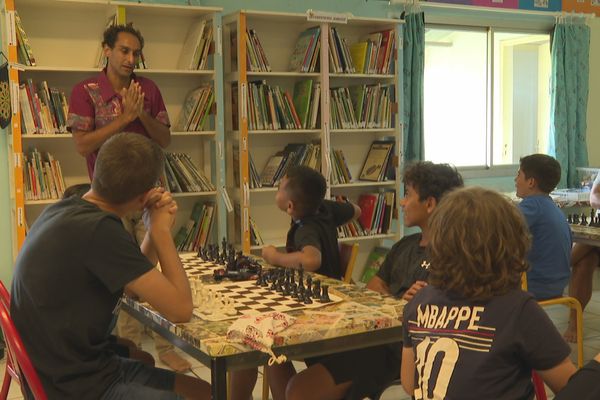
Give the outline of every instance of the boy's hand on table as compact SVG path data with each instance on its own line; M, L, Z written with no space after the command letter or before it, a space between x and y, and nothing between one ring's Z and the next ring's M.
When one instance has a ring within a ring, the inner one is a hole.
M276 254L278 253L276 247L272 246L273 245L269 245L262 248L262 257L267 263L272 264L273 264L273 260Z
M415 294L423 288L428 285L427 282L423 281L417 281L406 291L402 297L404 300L409 301L413 298Z

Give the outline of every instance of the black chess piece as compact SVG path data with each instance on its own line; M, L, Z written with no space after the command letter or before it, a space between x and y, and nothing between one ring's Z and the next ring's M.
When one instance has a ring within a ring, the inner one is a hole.
M321 296L321 284L320 280L315 280L313 284L312 293L313 291L313 297L318 298L322 297Z
M262 272L259 272L257 277L256 284L258 286L262 286L263 275Z
M576 225L580 223L579 216L578 214L573 214L573 218L572 223Z
M313 296L312 287L312 278L311 276L307 276L306 281L306 288L305 292L306 296L311 297Z
M585 226L589 225L587 223L587 217L586 215L582 213L581 216L581 220L580 225Z
M291 289L291 297L295 299L298 299L298 287L294 284Z
M332 301L329 296L328 291L328 285L323 285L322 287L322 291L321 296L319 300L319 302L323 303L327 303Z
M572 224L573 223L573 219L572 214L568 214L567 216L567 220L568 224Z
M593 226L594 223L595 211L593 208L590 210L589 221L588 226Z
M308 292L305 292L305 294L303 302L305 304L312 304L313 302L311 298L311 297Z

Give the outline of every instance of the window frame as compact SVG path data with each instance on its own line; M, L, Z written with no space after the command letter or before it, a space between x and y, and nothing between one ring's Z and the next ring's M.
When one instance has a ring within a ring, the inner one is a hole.
M458 166L457 168L465 178L507 177L514 174L516 168L518 168L519 164L502 164L494 165L493 155L494 135L494 84L493 80L495 71L494 66L494 37L496 33L518 33L545 35L549 35L550 45L551 49L553 36L552 38L553 29L510 27L496 26L492 24L472 25L434 22L425 24L425 28L454 30L461 31L471 31L486 32L487 39L486 58L487 67L486 72L486 153L485 157L487 165Z

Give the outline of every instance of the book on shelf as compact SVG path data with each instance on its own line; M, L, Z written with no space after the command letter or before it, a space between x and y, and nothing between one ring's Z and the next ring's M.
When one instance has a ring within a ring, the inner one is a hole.
M338 149L332 149L331 153L332 167L332 171L331 180L332 184L344 184L351 183L352 177L342 150Z
M365 236L366 234L358 220L351 219L350 221L343 225L337 227L338 238L345 238ZM346 196L336 195L331 197L331 199L340 202L347 202Z
M290 60L289 70L297 72L315 72L316 66L318 62L320 42L320 26L316 26L307 29L300 33Z
M37 149L33 148L28 155L23 154L23 180L26 200L37 200L58 199L62 198L65 189L65 185L60 164L50 153L45 153L45 158Z
M303 80L295 83L293 93L293 103L302 128L307 129L316 129L317 117L320 100L320 83L312 80Z
M391 190L387 190L379 193L364 193L359 196L358 201L358 205L361 209L361 215L359 221L366 235L387 234L391 226L391 221L394 215L395 191Z
M251 244L253 245L260 246L264 245L264 241L256 224L252 217L249 218L250 236Z
M337 73L354 73L355 69L348 44L345 38L341 37L335 27L330 27L329 46L330 72Z
M356 73L365 74L394 74L395 31L392 29L388 29L377 32L370 33L367 38L349 46L349 50L354 64Z
M197 251L207 244L214 218L215 205L211 202L203 203L199 201L194 204L190 217L185 225L180 228L174 237L174 241L178 251Z
M360 282L366 284L377 274L385 259L385 258L389 251L389 249L384 247L376 246L371 251L368 256L364 267L362 276Z
M208 56L212 41L213 32L211 20L199 19L192 23L186 37L177 65L177 69L194 70L202 70L206 69Z
M284 92L279 86L270 86L264 81L254 81L248 83L247 109L248 111L248 128L251 130L268 130L291 129L301 129L302 125L292 99L288 92Z
M174 193L189 192L199 192L214 191L215 187L200 169L199 170L188 155L184 153L165 153L165 167L160 179L162 186L166 189Z
M379 182L384 180L387 176L387 170L390 166L389 158L393 157L394 141L392 140L374 140L372 143L360 173L359 180ZM393 163L390 168L394 168Z
M22 132L26 134L47 134L68 133L66 126L68 111L68 104L65 94L58 89L49 87L45 80L35 85L31 79L27 79L26 82L19 85L19 103L21 111Z
M200 131L204 130L205 125L212 108L214 101L214 92L212 87L209 83L205 85L193 90L188 94L181 110L174 128L175 130L184 132L195 131Z
M284 149L271 156L267 162L260 175L260 181L263 186L271 187L276 186L280 180L285 174L289 167L297 165L304 165L319 171L321 170L321 147L318 141L313 143L291 143L286 145Z
M14 12L14 13L17 42L17 54L18 62L24 65L31 66L36 66L36 61L21 19L17 11Z
M392 128L392 110L394 102L394 85L387 85L376 84L374 85L359 85L348 87L330 88L331 102L330 123L332 129L354 129L365 128L369 129L380 128Z
M247 29L245 37L246 45L247 70L253 72L270 72L271 68L263 48L258 37L258 35L254 29Z

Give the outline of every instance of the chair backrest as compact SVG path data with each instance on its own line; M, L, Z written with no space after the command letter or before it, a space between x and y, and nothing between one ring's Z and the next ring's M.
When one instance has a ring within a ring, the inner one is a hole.
M0 282L0 300L4 305L7 309L10 309L10 294L5 286L1 280Z
M534 371L532 371L532 382L534 386L534 389L536 400L547 400L547 397L544 383L540 376Z
M351 244L339 243L340 263L342 271L343 281L347 283L351 282L353 270L358 252L358 243Z
M33 395L35 400L46 400L47 398L42 385L25 349L19 334L10 316L8 305L6 301L8 292L2 282L0 282L0 324L6 345L7 355L8 353L7 367L12 367L15 378L18 378L24 397L26 392L25 383ZM7 301L10 302L10 296Z

